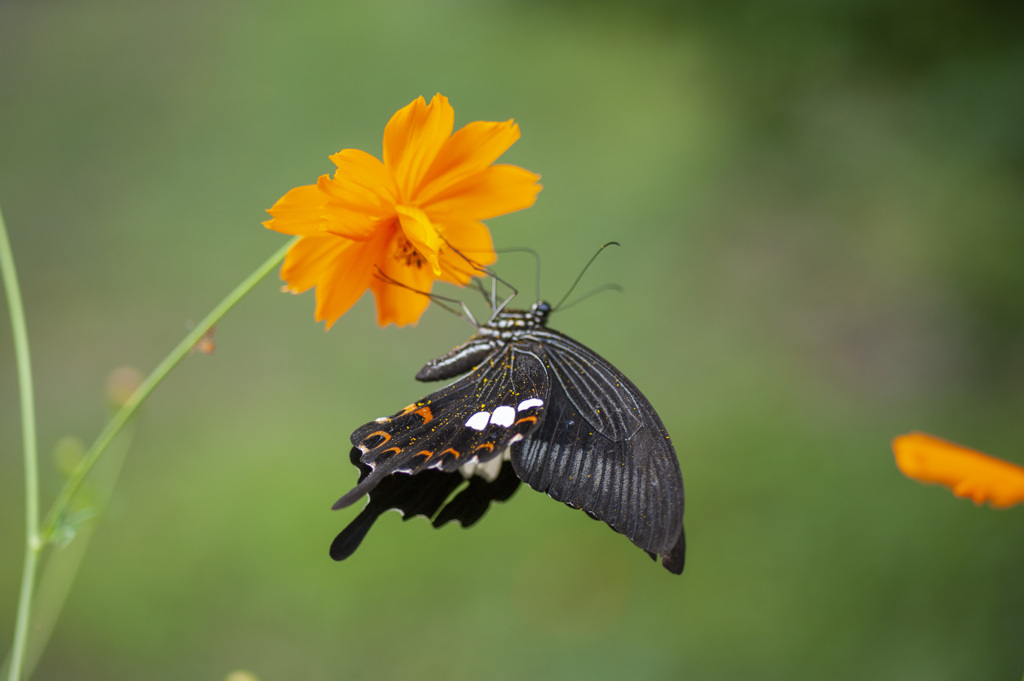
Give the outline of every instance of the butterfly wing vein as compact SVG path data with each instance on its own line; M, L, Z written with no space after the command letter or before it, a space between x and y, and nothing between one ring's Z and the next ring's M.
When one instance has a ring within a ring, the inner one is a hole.
M650 553L667 555L683 540L683 484L676 454L656 412L639 390L610 364L585 347L559 334L561 342L544 344L549 366L555 369L548 407L540 428L512 447L512 464L522 480L535 489L603 521ZM572 379L562 373L565 366L589 368ZM566 385L579 389L575 394L567 392Z

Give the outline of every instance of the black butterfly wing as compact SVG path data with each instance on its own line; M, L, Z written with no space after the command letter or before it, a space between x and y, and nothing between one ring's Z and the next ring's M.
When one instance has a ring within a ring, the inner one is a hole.
M474 479L438 513L448 496L466 479L459 469L468 464L487 462L502 454L512 442L520 440L538 427L550 390L549 376L540 358L529 348L506 346L490 355L471 373L392 416L369 422L352 433L352 461L362 472L357 485L334 504L334 509L343 508L369 492L370 501L365 509L335 541L330 552L338 561L352 553L381 512L395 508L408 518L415 515L436 516L435 525L457 519L466 527L483 515L490 501L508 499L519 484L510 466L503 466L495 480Z
M652 555L661 555L663 567L679 575L685 562L685 541L683 528L684 490L677 456L660 418L643 394L620 372L594 352L562 334L545 328L532 333L542 344L553 379L541 426L511 446L511 462L518 476L531 487L603 521Z
M434 469L423 470L414 476L400 473L385 477L369 494L369 503L332 542L329 555L338 562L348 557L356 550L379 516L390 510L401 511L404 521L419 515L434 519L433 526L439 527L449 521L458 520L464 528L474 524L486 511L492 501L505 501L516 491L520 483L509 461L504 461L497 477L491 482L480 476L471 476L468 482L461 472L446 472ZM361 478L367 476L372 469L359 461L361 451L353 447L351 457L361 471ZM465 483L465 488L449 500L452 493Z
M439 527L451 521L457 521L464 527L469 527L482 517L492 502L508 500L519 487L520 481L509 460L504 460L497 475L492 481L476 474L469 478L467 486L451 499L433 518L433 527ZM462 475L458 473L452 475Z
M369 494L369 501L364 508L334 540L330 548L330 554L333 559L339 561L348 557L356 550L379 516L389 510L399 510L406 520L420 514L431 518L441 507L454 490L466 480L459 472L448 473L438 470L426 470L415 476L399 474L389 476L380 481ZM373 470L360 462L361 451L353 446L350 457L361 473L360 482Z

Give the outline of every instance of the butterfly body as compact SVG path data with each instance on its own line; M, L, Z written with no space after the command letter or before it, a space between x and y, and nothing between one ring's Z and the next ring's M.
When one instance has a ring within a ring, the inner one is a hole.
M353 431L351 459L361 472L359 483L333 506L341 509L369 492L370 500L363 512L336 538L330 553L337 561L351 555L379 514L394 507L407 518L420 514L432 518L435 526L457 519L466 527L477 521L492 501L506 500L522 482L607 524L653 556L661 555L665 569L680 574L685 558L683 483L675 451L659 417L642 393L611 364L578 342L545 325L551 306L540 301L528 310L501 310L478 328L476 335L450 352L427 363L415 377L423 382L464 376L390 417L379 418ZM470 484L449 500L466 479Z

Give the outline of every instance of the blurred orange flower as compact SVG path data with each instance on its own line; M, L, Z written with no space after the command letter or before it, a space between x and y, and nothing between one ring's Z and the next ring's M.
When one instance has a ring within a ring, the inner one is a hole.
M892 445L898 467L907 476L920 482L941 484L950 488L956 496L970 498L978 505L987 501L995 508L1007 508L1024 501L1024 468L924 433L914 432L894 438Z
M437 279L465 286L477 272L467 259L478 265L492 264L496 258L488 229L482 220L532 206L540 189L539 176L519 167L494 163L521 135L515 122L471 122L453 134L454 112L446 97L436 94L428 106L422 96L397 112L386 126L383 141L383 162L363 151L348 148L330 157L337 169L333 177L322 175L315 185L300 186L289 191L268 210L273 218L263 224L269 229L302 237L289 251L280 272L287 291L298 294L316 286L316 321L326 320L328 328L370 288L376 297L378 324L415 324L429 303L429 298L414 291L429 292ZM384 282L388 278L410 288Z

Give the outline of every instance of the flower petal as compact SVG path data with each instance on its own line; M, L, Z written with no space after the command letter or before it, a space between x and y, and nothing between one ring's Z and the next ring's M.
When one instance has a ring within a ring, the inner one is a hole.
M433 219L439 222L445 222L451 219L482 220L529 207L535 202L537 194L542 188L538 181L540 177L520 167L509 165L493 165L440 192L429 204L424 204L424 208Z
M263 223L267 228L287 234L299 236L318 236L328 232L353 240L366 240L377 226L377 221L371 216L345 209L325 192L321 191L321 184L332 181L325 175L319 179L318 184L299 187L290 190L269 209L272 219Z
M421 96L396 113L386 126L383 144L384 165L396 180L400 201L406 201L413 197L426 172L434 161L439 151L452 132L454 124L454 112L446 97L438 92L427 106Z
M463 286L467 285L472 277L485 274L479 269L495 262L497 258L495 254L489 230L484 223L477 221L452 221L441 226L445 239L450 247L442 248L440 252L441 280Z
M444 144L426 174L422 185L416 197L417 201L426 203L447 187L481 171L494 162L520 137L519 127L511 119L504 122L479 121L470 123L454 133Z
M968 448L919 432L915 432L895 438L892 443L897 465L905 475L920 482L941 484L950 488L956 496L970 498L977 504L987 501L995 508L1006 508L1024 501L1024 468Z
M333 179L319 182L321 189L339 202L347 209L380 217L392 214L397 198L397 187L381 161L372 155L357 149L345 149L329 158L338 166Z
M396 207L403 233L419 254L430 264L435 276L441 273L438 257L438 252L444 242L437 229L431 222L427 214L418 208L400 205Z
M327 329L359 299L367 288L372 277L374 262L378 260L385 244L385 239L378 237L363 243L329 235L302 238L288 252L281 270L281 278L287 282L286 290L295 293L301 293L316 285L316 321L326 320Z
M325 218L327 198L314 184L292 188L267 211L273 218L263 223L265 227L286 234L300 236L314 236L319 234L326 223Z
M369 285L376 299L378 323L381 327L391 323L401 326L416 323L431 301L427 294L431 291L434 278L427 267L408 266L406 256L401 250L401 235L396 235L385 251L384 256L378 261L385 279L373 277ZM383 280L389 279L402 285Z

